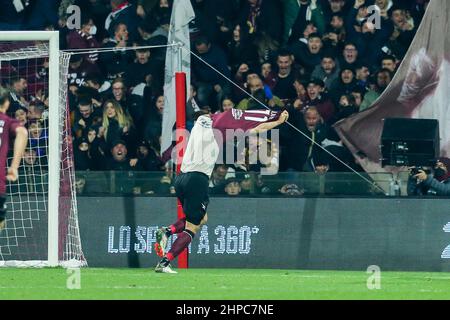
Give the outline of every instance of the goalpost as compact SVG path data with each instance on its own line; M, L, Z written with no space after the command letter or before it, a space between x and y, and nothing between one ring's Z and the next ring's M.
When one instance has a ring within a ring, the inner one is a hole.
M0 232L0 266L23 267L54 267L59 266L74 267L85 266L86 262L82 250L78 222L72 143L70 127L70 114L67 103L67 77L70 55L59 51L59 33L52 31L27 31L25 32L0 32L0 86L11 86L12 79L23 78L28 81L28 88L25 93L34 103L41 105L37 109L45 109L42 118L28 123L30 135L29 144L19 171L19 182L8 185L8 212L5 230ZM38 101L38 94L48 98L47 107ZM24 101L24 108L29 108Z

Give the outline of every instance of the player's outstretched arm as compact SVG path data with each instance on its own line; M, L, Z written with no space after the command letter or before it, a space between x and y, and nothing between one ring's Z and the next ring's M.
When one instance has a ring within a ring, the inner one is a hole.
M22 127L18 127L16 130L16 135L14 145L14 156L7 174L7 179L12 182L17 181L18 177L18 169L28 142L28 132L26 128Z
M267 131L269 131L288 121L289 117L289 115L288 111L284 111L280 116L278 120L276 121L264 123L250 130L250 133L253 134L263 133Z

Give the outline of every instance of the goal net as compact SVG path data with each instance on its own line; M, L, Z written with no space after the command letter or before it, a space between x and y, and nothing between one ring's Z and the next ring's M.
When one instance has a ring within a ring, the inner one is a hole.
M80 238L76 197L72 142L70 124L70 114L67 104L67 75L70 56L59 51L58 32L2 32L0 36L0 85L2 90L8 90L10 94L11 106L8 112L10 116L22 121L29 131L28 145L19 169L19 178L17 182L9 184L7 188L7 201L8 211L5 230L0 231L0 266L13 267L38 267L55 266L78 267L87 265L83 255ZM13 157L11 149L9 160Z

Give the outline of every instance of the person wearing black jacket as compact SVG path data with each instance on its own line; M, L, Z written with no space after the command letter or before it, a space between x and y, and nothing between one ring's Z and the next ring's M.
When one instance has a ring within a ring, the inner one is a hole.
M113 49L113 51L101 53L99 59L100 65L105 74L107 79L111 80L119 77L123 77L129 66L132 62L133 58L133 52L125 49L126 47L130 46L128 26L124 23L121 23L116 26L114 30L114 34L106 43L103 47Z
M428 173L421 169L417 171L419 172L412 171L408 181L408 195L413 196L431 195L440 196L450 196L450 174L449 170L450 166L450 159L446 158L440 158L437 162L433 170L434 174Z
M283 31L283 22L281 8L277 1L273 0L247 0L241 9L241 14L239 20L241 24L250 25L250 33L259 32L257 33L265 32L275 39L280 39Z
M281 171L288 171L293 170L299 172L315 172L314 159L320 156L322 151L313 141L320 145L330 135L330 129L323 121L318 111L315 107L311 107L304 113L299 110L291 108L289 111L290 115L290 122L298 129L311 139L308 139L298 131L284 125L281 129L281 138L285 135L290 136L286 144L282 147L281 154Z

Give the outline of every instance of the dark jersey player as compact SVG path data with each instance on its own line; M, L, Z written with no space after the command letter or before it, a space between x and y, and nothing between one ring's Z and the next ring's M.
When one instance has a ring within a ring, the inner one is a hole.
M6 200L6 180L14 182L18 180L18 169L27 144L28 136L27 130L23 127L19 121L12 119L6 115L10 105L9 94L5 92L6 93L0 93L0 231L6 226L6 208L5 204ZM9 148L10 138L15 138L14 145L14 157L8 170L6 169L7 163L7 159Z
M209 202L208 191L209 181L219 155L219 145L217 141L227 141L226 130L240 130L250 133L260 133L271 130L287 121L289 116L287 112L280 113L267 110L254 110L244 111L232 109L224 113L212 115L201 115L197 120L191 132L183 160L180 175L175 178L175 186L177 197L182 205L186 218L180 220L168 227L164 227L157 231L155 248L158 255L163 258L154 270L159 273L177 273L171 269L170 263L189 246L195 236L207 221L207 209ZM169 252L165 252L166 247L169 237L174 234L178 235Z

